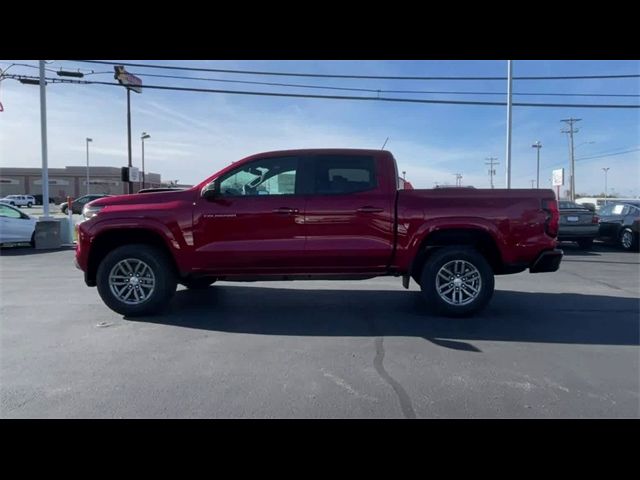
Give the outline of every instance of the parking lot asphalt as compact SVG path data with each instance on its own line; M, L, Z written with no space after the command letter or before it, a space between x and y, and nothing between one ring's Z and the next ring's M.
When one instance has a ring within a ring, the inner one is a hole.
M599 245L587 253L567 244L559 272L497 276L495 297L482 314L462 321L430 316L413 282L409 291L403 289L399 278L388 277L362 281L219 283L204 291L178 290L168 311L161 316L126 319L104 306L95 288L85 287L82 273L73 266L73 250L41 251L25 248L0 249L0 418L640 418L640 254Z

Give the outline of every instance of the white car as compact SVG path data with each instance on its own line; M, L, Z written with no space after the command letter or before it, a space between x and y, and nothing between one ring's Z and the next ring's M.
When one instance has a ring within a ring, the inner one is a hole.
M11 243L30 243L34 247L34 238L36 219L27 215L16 208L0 202L0 244Z
M0 199L0 202L15 206L25 206L30 208L37 203L34 197L29 195L9 195Z

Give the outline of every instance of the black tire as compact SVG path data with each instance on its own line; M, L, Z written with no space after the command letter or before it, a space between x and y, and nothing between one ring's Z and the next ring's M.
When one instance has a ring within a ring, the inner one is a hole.
M31 247L34 248L35 248L35 231L34 231L31 237L30 244Z
M67 215L68 209L68 207L64 206L66 207L62 207L61 212L65 215Z
M34 205L30 202L27 203L27 208L32 208L32 205Z
M579 247L584 250L590 250L593 246L593 242L595 241L591 238L589 239L582 239L577 241Z
M628 251L632 251L638 248L638 238L630 228L624 228L621 232L619 238L619 244L624 250Z
M154 314L165 308L169 303L176 290L177 283L175 272L170 260L165 252L158 248L147 244L133 244L119 247L108 253L99 265L96 278L98 291L105 304L114 311L125 316L131 317ZM119 262L126 259L139 260L147 264L152 271L155 278L155 287L147 299L137 304L128 304L120 300L111 290L108 277L113 267Z
M11 207L12 206L15 206L15 202L11 201L13 202L10 202Z
M494 276L492 268L484 257L479 252L472 248L464 246L443 247L435 252L427 259L422 271L420 284L423 295L429 307L436 313L450 317L462 317L469 316L482 310L492 297L494 289ZM456 305L449 303L441 297L436 288L436 280L440 269L448 263L455 260L463 260L476 268L479 274L480 282L476 286L480 289L473 300L463 305Z
M196 278L192 279L186 279L179 281L182 285L191 290L199 290L209 288L212 284L216 282L216 278Z

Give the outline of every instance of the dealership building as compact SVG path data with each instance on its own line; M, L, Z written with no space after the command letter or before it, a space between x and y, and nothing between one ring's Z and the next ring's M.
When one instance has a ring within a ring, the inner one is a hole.
M76 198L87 194L87 168L83 166L68 166L64 168L48 168L49 182L49 195L57 203L65 201L68 196ZM17 194L37 195L42 193L42 168L15 168L0 168L0 198L8 195ZM89 168L89 193L115 195L128 193L128 183L121 180L121 168L93 166ZM160 174L154 173L145 173L145 188L167 186L162 183ZM135 192L142 188L142 182L133 182Z

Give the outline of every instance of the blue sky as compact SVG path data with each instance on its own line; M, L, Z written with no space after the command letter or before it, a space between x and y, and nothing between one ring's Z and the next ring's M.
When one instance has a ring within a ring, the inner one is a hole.
M379 148L389 136L386 148L394 153L400 168L417 188L430 188L436 183L455 183L454 172L462 172L464 184L487 189L489 182L485 158L498 157L496 187L505 186L506 107L496 106L439 105L265 97L149 90L132 96L133 163L140 167L140 133L147 130L152 138L145 143L146 170L161 173L163 178L194 184L235 160L257 152L277 149L327 147ZM551 169L564 167L568 173L568 142L560 120L571 116L581 118L575 138L577 158L633 150L626 154L576 161L576 180L578 193L600 193L604 188L603 167L609 167L609 189L624 196L640 194L640 110L513 107L512 186L529 188L536 173L534 141L541 140L541 186L550 186ZM91 165L124 166L127 161L125 90L110 86L57 84L47 87L50 167L85 164L85 137L92 137ZM506 76L506 61L159 61L131 60L140 63L234 69L339 74L405 76ZM364 92L345 92L146 77L145 73L239 80L398 90L506 92L506 81L417 81L275 77L199 72L178 72L130 67L147 84L189 86L235 90L370 96ZM0 114L0 166L40 166L39 88L7 79L0 84L0 99L5 109ZM563 75L640 74L640 61L514 61L514 75ZM640 80L635 79L564 80L514 80L513 92L640 94ZM557 103L638 103L640 98L592 97L514 96L514 101ZM383 96L436 99L504 101L504 96L394 93ZM112 72L112 66L84 64L55 60L48 67ZM15 66L8 73L38 74L36 69ZM0 61L0 69L17 62L38 65L35 60ZM113 81L112 73L86 77L93 80Z

